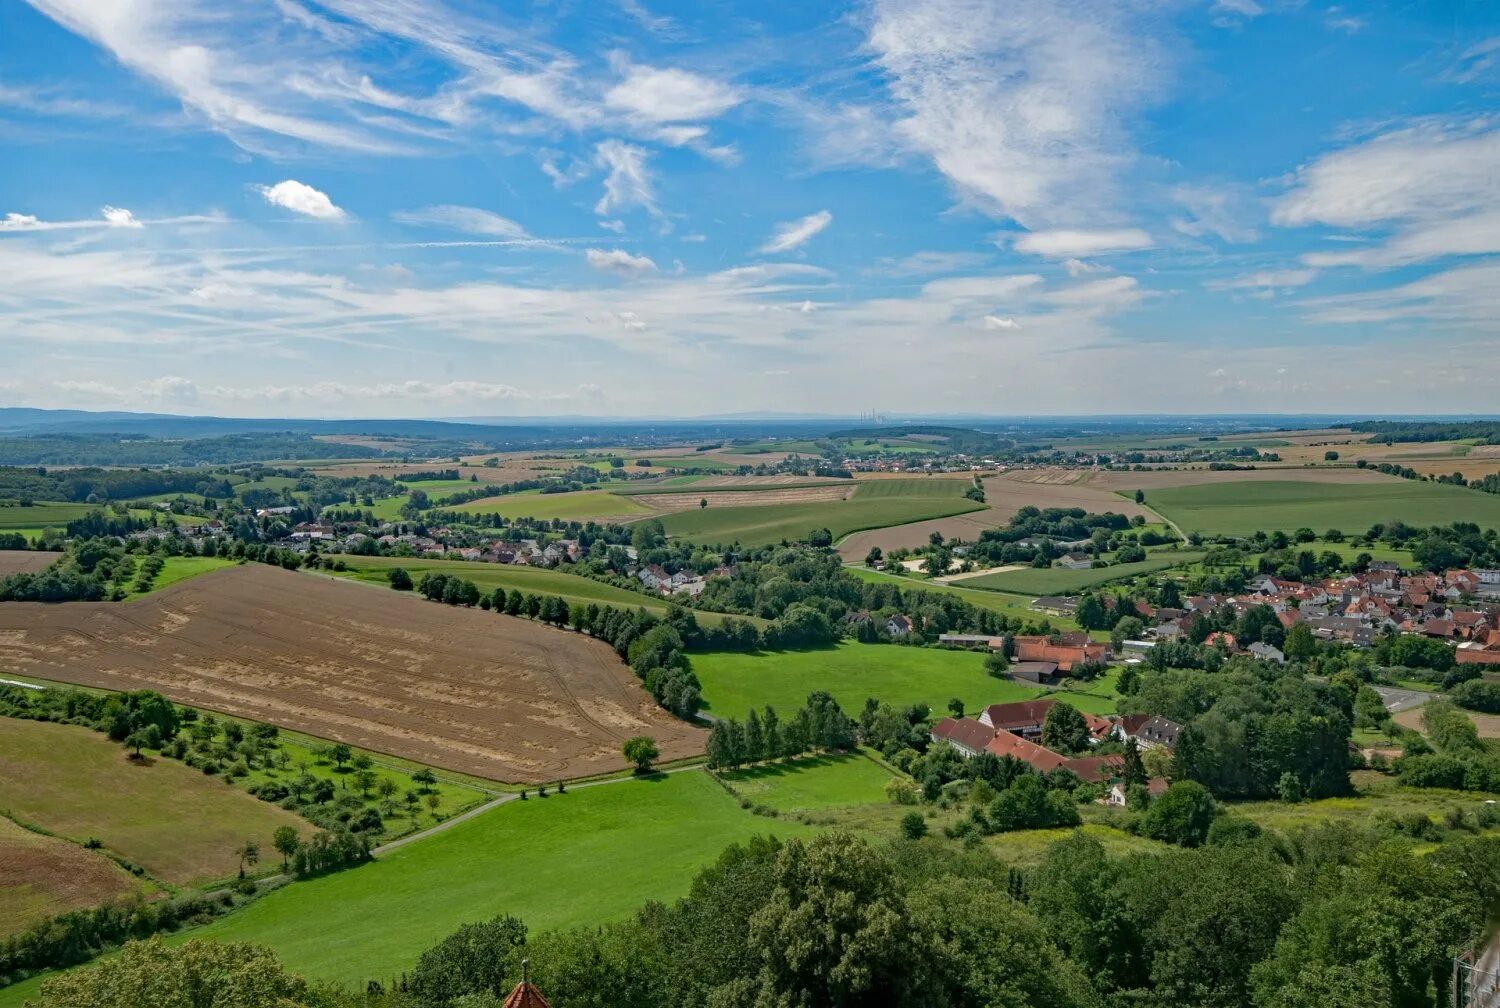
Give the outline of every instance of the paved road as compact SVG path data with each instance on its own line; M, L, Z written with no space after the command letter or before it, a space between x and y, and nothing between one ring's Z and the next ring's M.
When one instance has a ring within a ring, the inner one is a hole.
M1441 694L1417 690L1371 684L1373 689L1380 695L1387 710L1393 714L1420 706L1430 700L1438 698Z

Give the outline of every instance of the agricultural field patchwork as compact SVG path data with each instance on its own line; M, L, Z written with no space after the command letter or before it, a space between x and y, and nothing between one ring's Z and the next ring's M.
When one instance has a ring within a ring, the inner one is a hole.
M177 701L496 781L538 781L610 771L621 767L620 743L637 733L656 736L666 759L701 753L704 734L663 712L608 646L591 638L512 617L432 603L411 595L254 564L206 574L133 603L11 603L0 607L0 665L44 679L110 689L152 688Z
M817 529L827 528L835 541L850 533L980 510L986 506L959 496L934 496L886 495L864 496L865 484L861 482L859 492L845 500L794 502L774 505L714 507L677 512L662 518L667 533L698 542L722 544L737 542L745 546L756 546L806 538Z
M508 518L537 518L585 521L602 521L608 519L628 519L650 514L650 509L632 499L597 490L545 494L531 491L485 498L455 506L453 510L474 514L495 514Z
M173 885L201 884L233 875L239 866L234 849L252 839L268 852L273 831L281 825L292 825L307 835L314 829L299 817L244 793L228 783L170 759L130 760L125 748L87 727L7 718L0 720L0 806L18 819L78 843L96 837L108 851L144 867L153 876Z

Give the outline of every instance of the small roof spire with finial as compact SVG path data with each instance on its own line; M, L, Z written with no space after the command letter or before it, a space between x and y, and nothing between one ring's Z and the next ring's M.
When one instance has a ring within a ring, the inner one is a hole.
M523 959L521 964L522 970L522 979L504 1000L502 1008L550 1008L549 1004L538 989L529 982L529 959Z

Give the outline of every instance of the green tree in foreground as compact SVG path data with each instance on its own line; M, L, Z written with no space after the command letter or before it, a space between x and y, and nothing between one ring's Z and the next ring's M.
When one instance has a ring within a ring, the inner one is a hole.
M396 567L388 571L387 578L391 588L400 591L411 591L414 586L410 575L404 568Z
M1204 842L1218 810L1217 804L1207 789L1194 780L1172 783L1163 794L1153 800L1142 818L1140 828L1142 834L1151 838L1188 847L1196 847Z
M507 915L496 917L488 921L464 925L420 957L409 981L409 991L421 1008L445 1008L461 997L489 995L498 1002L519 972L521 952L527 940L527 928L518 918Z
M1089 746L1089 731L1086 721L1078 710L1065 702L1057 701L1049 708L1044 720L1041 737L1041 745L1058 752L1073 753L1082 751Z
M259 1008L310 1008L322 1001L314 996L303 979L286 972L270 950L250 944L190 941L179 947L168 948L156 936L147 941L128 943L121 953L93 966L54 977L42 985L39 999L28 1003L36 1008Z
M622 745L622 753L625 759L634 765L634 769L637 774L649 773L654 762L660 755L659 749L653 738L646 736L637 736L629 739Z
M300 847L300 839L296 828L288 825L278 827L274 832L272 842L275 850L283 856L283 871L288 867L288 861Z

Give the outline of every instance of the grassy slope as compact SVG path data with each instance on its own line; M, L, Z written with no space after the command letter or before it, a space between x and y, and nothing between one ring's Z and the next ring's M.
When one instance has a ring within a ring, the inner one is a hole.
M1183 550L1154 553L1143 561L1098 568L1075 570L1058 567L1010 571L966 579L961 583L973 588L1019 592L1037 595L1071 594L1098 584L1194 563L1202 559L1203 552Z
M723 774L722 778L743 799L784 812L800 812L846 806L885 803L884 786L893 776L892 772L860 753L843 756L827 756L748 768Z
M1388 483L1360 484L1264 481L1161 488L1151 491L1150 504L1187 530L1215 534L1248 534L1256 530L1311 528L1319 532L1337 527L1348 533L1361 533L1372 524L1398 519L1417 526L1466 521L1489 527L1500 527L1500 496L1465 488L1391 478Z
M1046 691L987 675L980 653L850 642L835 647L808 651L749 654L716 652L691 655L692 668L701 682L709 711L719 716L741 717L752 707L772 706L785 716L803 706L810 691L828 691L852 717L871 695L898 707L921 702L941 713L952 696L963 700L968 710L976 710L985 704L1033 698Z
M666 601L561 571L517 565L391 557L369 557L349 555L340 557L350 569L345 575L358 580L383 585L387 584L387 571L394 567L404 567L417 581L424 572L435 571L457 575L473 582L482 589L504 588L509 591L518 589L530 593L557 595L567 600L569 605L594 603L624 608L644 608L651 612L664 613L669 608ZM723 615L698 610L697 617L701 622L712 623L722 621Z
M737 541L746 547L773 544L784 540L801 540L819 528L829 528L835 541L853 532L954 515L982 509L984 505L961 497L867 496L857 492L851 499L840 501L814 501L776 505L718 507L674 513L663 517L664 527L670 535L707 543L727 543Z
M247 839L255 839L268 852L274 828L288 823L311 833L311 827L299 818L173 760L157 759L150 766L130 763L123 748L88 728L3 718L0 722L0 767L25 768L25 772L0 772L0 804L17 817L79 842L97 836L109 850L139 864L166 881L183 884L215 880L231 874L239 864L230 852Z
M512 912L536 930L623 918L648 899L669 900L684 894L695 870L716 857L725 846L758 834L791 832L799 827L748 814L702 772L687 772L646 780L631 780L510 804L386 856L374 864L290 886L217 923L194 932L194 937L262 943L272 947L291 970L318 979L360 984L370 977L386 981L413 965L418 955L461 924Z
M136 892L148 895L156 887L136 878L100 852L87 850L65 839L37 834L0 816L0 939L17 933L38 922L67 911L87 908Z
M167 556L163 558L163 568L153 582L152 587L149 592L139 592L131 591L126 595L127 600L135 599L204 573L225 567L236 565L237 561L216 557L186 556Z

